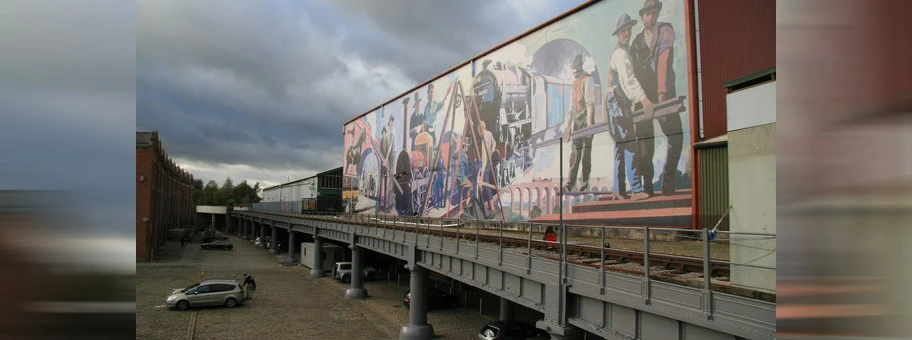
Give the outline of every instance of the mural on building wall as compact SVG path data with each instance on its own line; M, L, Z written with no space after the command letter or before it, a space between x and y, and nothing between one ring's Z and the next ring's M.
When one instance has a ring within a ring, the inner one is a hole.
M522 38L383 106L345 125L344 197L347 211L380 215L424 216L474 219L556 221L559 215L563 196L564 218L567 222L676 226L689 226L691 212L689 126L684 1L617 0L600 2Z

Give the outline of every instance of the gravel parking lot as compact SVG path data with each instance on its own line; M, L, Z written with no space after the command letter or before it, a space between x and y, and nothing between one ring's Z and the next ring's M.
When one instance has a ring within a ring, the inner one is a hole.
M408 311L402 304L401 298L408 287L385 281L366 282L365 287L371 297L363 300L346 300L343 293L350 286L329 278L312 279L308 277L310 269L302 266L280 266L278 257L256 248L245 240L232 236L234 251L200 250L198 243L190 243L182 250L178 241L171 241L155 256L160 259L153 263L138 263L136 285L136 339L309 339L324 338L347 339L398 339L400 328L407 323ZM251 274L256 279L258 286L255 298L233 309L221 307L194 309L184 312L167 309L163 301L173 288L185 287L204 278L225 278L241 280L244 272ZM439 338L460 339L473 339L481 326L493 320L489 317L479 314L477 309L458 308L428 313L428 320Z

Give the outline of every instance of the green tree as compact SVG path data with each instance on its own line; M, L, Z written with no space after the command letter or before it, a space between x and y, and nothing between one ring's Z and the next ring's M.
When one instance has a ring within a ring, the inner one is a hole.
M219 192L218 198L220 199L215 203L220 206L223 206L232 201L235 201L234 196L234 186L230 176L226 178L218 192Z
M210 180L202 190L202 205L217 205L217 198L219 191L218 184L214 180Z
M249 197L247 197L250 188L245 179L241 183L234 187L233 191L232 196L236 204L242 205L246 205L250 203Z
M251 187L245 179L241 183L234 187L234 192L232 196L234 199L236 204L247 205L261 201L258 195L258 182L255 187Z
M192 184L193 188L194 188L193 201L195 205L203 205L203 183L201 179L195 179Z
M203 186L203 180L194 180L194 202L198 205L209 205L224 206L230 203L237 205L248 205L252 203L259 203L262 199L257 195L261 190L259 182L252 187L244 180L235 186L229 176L220 187L214 180L209 180L205 186Z
M262 189L259 183L257 182L254 187L250 190L251 203L258 203L262 201L261 197L259 197L259 193Z

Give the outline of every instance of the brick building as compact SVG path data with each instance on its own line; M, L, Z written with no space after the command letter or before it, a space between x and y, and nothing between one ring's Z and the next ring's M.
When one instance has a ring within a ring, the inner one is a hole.
M165 241L168 229L179 228L191 224L194 212L192 175L181 169L169 158L163 149L157 132L136 132L136 261L149 261L153 259L154 249Z

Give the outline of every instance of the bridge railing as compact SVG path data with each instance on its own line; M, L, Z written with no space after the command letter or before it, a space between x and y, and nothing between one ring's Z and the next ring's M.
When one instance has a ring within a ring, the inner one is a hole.
M474 251L476 256L483 245L499 247L501 261L505 252L517 252L527 256L530 271L533 257L546 258L560 261L562 265L573 264L599 269L602 273L599 285L604 288L604 272L611 272L643 276L646 281L661 280L711 290L770 300L774 300L776 234L641 226L602 226L516 221L469 220L410 216L375 216L364 214L309 213L301 216L318 219L327 218L365 225L417 233L419 243L430 249L436 241L442 251L444 238L457 238L457 251ZM274 213L279 205L252 205L252 211ZM551 240L544 239L549 227L556 236Z

